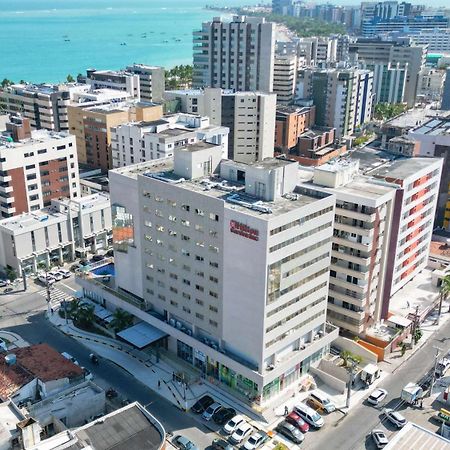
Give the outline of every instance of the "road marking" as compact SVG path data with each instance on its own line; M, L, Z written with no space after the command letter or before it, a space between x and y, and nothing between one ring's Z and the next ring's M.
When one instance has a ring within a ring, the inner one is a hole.
M61 304L63 300L67 300L69 301L73 299L73 296L65 292L58 289L58 288L54 288L50 290L50 302L52 306L56 306ZM47 297L47 290L45 289L40 291L39 290L38 294L45 298Z
M69 286L64 283L61 283L59 284L74 292L77 292L77 290Z

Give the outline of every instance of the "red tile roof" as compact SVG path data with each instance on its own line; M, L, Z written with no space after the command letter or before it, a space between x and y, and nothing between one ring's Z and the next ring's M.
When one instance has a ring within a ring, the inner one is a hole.
M15 353L17 361L15 365L7 366L4 357L6 353L0 354L0 397L7 398L27 383L36 378L44 382L66 378L72 379L83 376L83 372L81 368L65 358L58 352L47 344L39 344L13 350L7 353Z

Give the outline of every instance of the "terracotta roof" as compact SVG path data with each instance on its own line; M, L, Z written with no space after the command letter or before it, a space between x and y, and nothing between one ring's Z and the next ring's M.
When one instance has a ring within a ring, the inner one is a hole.
M443 242L436 241L432 241L430 245L430 254L442 257L444 259L450 259L450 246Z
M6 363L4 357L6 353L0 354L0 398L7 398L27 383L36 378L44 382L66 378L72 379L83 376L83 372L81 368L65 358L58 352L47 344L39 344L13 350L7 353L14 353L17 359L16 364L9 366Z

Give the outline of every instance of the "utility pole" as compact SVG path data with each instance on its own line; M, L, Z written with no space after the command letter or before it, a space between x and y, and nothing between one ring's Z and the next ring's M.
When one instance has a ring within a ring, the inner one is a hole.
M51 301L51 297L50 286L48 280L48 271L46 268L45 272L46 286L46 292L47 310L47 314L49 318L50 316Z
M20 269L21 267L21 272L23 283L23 287L24 293L27 289L27 277L26 272L23 267L22 263L21 262Z
M416 306L416 307L414 319L413 324L412 335L411 344L411 348L413 348L415 344L415 338L418 322L419 305Z
M429 396L431 396L435 382L436 378L436 370L438 362L438 358L442 349L438 347L433 347L436 351L435 358L435 362L432 375L432 380L430 385Z
M438 314L436 322L436 325L439 325L442 309L443 299L444 296L442 290L439 295L439 301Z
M354 379L354 369L356 368L357 362L352 359L350 359L351 363L351 367L349 373L349 380L347 386L347 391L346 408L348 409L350 406L351 389Z

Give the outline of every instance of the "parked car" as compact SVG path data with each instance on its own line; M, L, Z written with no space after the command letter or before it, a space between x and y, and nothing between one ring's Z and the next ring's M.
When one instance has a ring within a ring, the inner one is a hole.
M214 399L211 397L207 395L206 395L201 398L192 406L191 411L197 414L200 414L204 412L210 405L214 403Z
M48 272L48 275L52 277L57 281L61 281L63 279L63 275L58 271L54 270L56 271L52 271Z
M199 448L191 441L187 438L186 437L179 435L181 436L176 436L173 441L173 442L179 449L184 450L199 450Z
M304 439L304 435L293 425L285 421L282 421L282 422L278 424L275 430L296 444L300 444Z
M229 439L232 444L238 444L242 442L245 438L251 434L253 427L246 422L244 420L235 430L233 434L231 435Z
M407 420L398 412L393 410L393 409L388 408L384 410L384 413L387 419L398 428L402 428L407 424Z
M294 411L305 421L310 425L316 428L321 428L324 424L324 420L322 416L316 411L305 404L301 403L294 407Z
M292 411L289 415L285 417L285 421L293 425L297 428L303 433L304 433L308 432L310 427L309 426L295 411Z
M313 391L308 399L308 403L315 409L319 409L328 413L334 412L336 408L334 403L328 398L328 396L319 391Z
M375 405L377 405L385 399L388 393L385 389L378 388L371 393L367 400L370 404Z
M234 447L226 441L222 439L214 439L212 443L212 450L234 450Z
M39 275L37 280L46 286L47 284L51 285L55 283L55 278L49 275Z
M0 287L5 287L9 284L10 284L9 280L0 280Z
M104 255L96 254L98 255L94 255L91 259L91 261L95 262L102 261L105 257Z
M222 407L221 403L215 402L212 404L203 412L202 417L204 419L208 421L210 421L215 413L221 409Z
M244 445L244 449L247 450L253 450L257 449L263 445L269 438L268 434L263 431L257 431L251 435L247 441Z
M246 422L245 421L244 417L240 415L236 415L231 419L227 422L223 428L223 431L227 434L232 434L238 426L244 422Z
M374 429L371 433L372 438L377 448L380 449L384 448L388 443L388 439L386 435L382 430L378 429Z
M77 263L75 264L74 264L70 267L70 271L73 271L74 272L80 269L81 265Z
M6 294L13 291L14 289L11 287L6 287L3 292L5 294Z
M69 278L71 276L71 272L69 270L62 268L63 269L59 269L58 271L63 277L64 278Z
M236 415L236 411L232 408L221 408L220 410L216 412L213 416L213 420L216 424L221 425L223 425Z
M106 254L107 257L113 257L114 255L114 251L115 250L111 249L107 251Z

